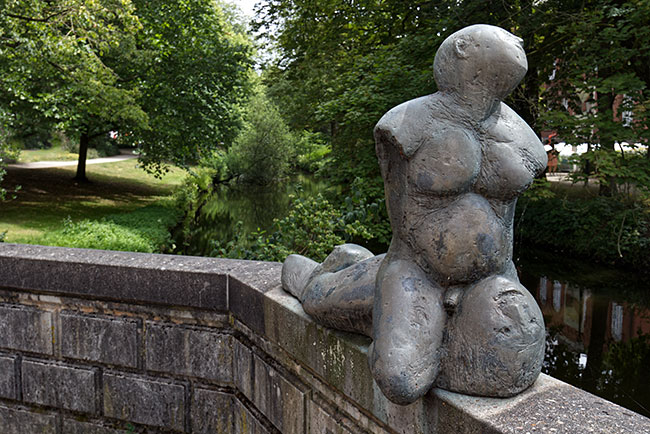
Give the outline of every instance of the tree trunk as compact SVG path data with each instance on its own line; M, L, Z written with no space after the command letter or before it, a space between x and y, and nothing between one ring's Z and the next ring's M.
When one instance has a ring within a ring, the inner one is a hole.
M617 122L614 118L614 107L615 95L611 91L607 92L598 92L597 97L599 116L604 116L600 124L598 135L599 135L600 149L608 152L615 153L615 141L620 138L612 136L611 129L611 124ZM614 197L617 193L617 186L615 177L611 176L607 176L605 180L599 185L599 196Z
M79 150L79 156L76 175L74 179L78 181L84 182L88 182L86 175L86 163L88 147L90 139L88 134L85 130L80 137Z

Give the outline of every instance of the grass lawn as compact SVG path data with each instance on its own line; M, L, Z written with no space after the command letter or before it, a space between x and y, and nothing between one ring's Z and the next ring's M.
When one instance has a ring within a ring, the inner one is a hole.
M34 150L21 150L18 160L19 163L24 163L44 161L74 161L78 159L78 154L70 153L63 149L61 146L46 149Z
M551 191L559 197L563 197L569 199L593 198L599 196L599 186L595 180L591 180L586 186L583 181L575 184L570 181L551 182Z
M120 162L92 165L87 166L87 175L91 182L86 184L73 181L76 167L45 169L23 169L9 168L3 184L4 188L11 189L18 184L22 187L16 199L0 203L0 233L7 231L5 241L17 243L34 243L45 233L59 229L63 226L63 220L69 216L73 222L85 219L98 219L107 215L130 211L153 203L170 195L175 187L181 183L186 173L181 169L174 168L160 180L147 174L136 166L136 160L129 160Z

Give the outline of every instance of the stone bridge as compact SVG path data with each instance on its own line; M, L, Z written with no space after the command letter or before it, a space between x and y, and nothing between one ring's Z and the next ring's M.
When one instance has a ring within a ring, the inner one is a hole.
M306 316L297 300L287 295L280 287L280 264L222 259L115 252L8 244L0 244L0 433L5 434L45 433L60 434L94 434L186 432L197 433L505 433L560 432L650 433L650 420L543 374L530 390L512 399L477 398L436 390L408 407L396 406L385 399L371 378L366 359L369 339L323 328Z

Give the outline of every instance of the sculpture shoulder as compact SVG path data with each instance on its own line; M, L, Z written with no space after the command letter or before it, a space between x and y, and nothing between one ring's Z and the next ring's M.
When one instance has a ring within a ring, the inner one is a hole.
M378 147L391 143L399 148L400 153L407 157L411 157L418 149L422 142L423 131L428 130L432 122L434 109L433 106L434 95L429 95L405 102L388 111L379 121L375 127L374 132L376 142Z

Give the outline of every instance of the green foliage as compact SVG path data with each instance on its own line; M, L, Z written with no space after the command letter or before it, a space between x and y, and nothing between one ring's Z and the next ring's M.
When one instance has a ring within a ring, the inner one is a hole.
M62 229L48 233L36 242L47 245L138 252L157 253L172 250L173 244L169 231L179 221L179 212L167 206L152 205L128 213L111 215L98 220L85 219L74 223L68 216Z
M596 180L602 186L610 186L612 182L616 187L614 192L619 199L633 200L640 198L650 198L650 160L647 156L647 152L613 152L603 149L598 149L591 152L580 155L575 158L574 162L584 168L588 165L592 168L591 173L587 173L583 170L571 174L574 182L586 181L591 178Z
M642 270L647 269L650 265L650 258L647 253L650 248L650 208L641 202L625 203L611 198L601 197L568 200L560 197L533 200L522 198L517 207L515 238L525 242L593 259L600 262L630 266Z
M436 48L446 36L465 26L479 22L501 26L524 38L530 71L507 101L539 134L543 130L557 131L566 142L577 144L585 143L611 150L615 141L644 142L650 134L647 124L648 99L646 94L650 75L650 31L646 24L650 4L649 0L631 1L594 0L590 1L547 0L543 2L447 1L416 3L399 0L350 2L342 0L307 2L292 0L271 0L261 9L262 15L256 24L280 51L276 62L267 66L264 77L270 93L292 128L326 132L333 147L332 157L337 179L348 185L359 173L354 170L374 156L372 127L388 109L406 100L435 91L431 66ZM377 173L376 163L371 171L362 173L361 177L374 177ZM621 114L635 120L621 122Z
M167 162L185 165L197 161L204 149L214 149L233 140L239 125L239 107L247 95L251 68L252 45L244 34L233 29L217 2L209 0L177 0L160 3L140 0L63 0L54 2L46 0L3 0L0 9L0 112L10 113L9 125L11 132L21 132L20 140L31 147L43 147L52 130L59 129L79 143L81 161L92 139L101 141L95 144L99 156L114 152L113 146L102 140L110 130L119 130L125 143L140 146L143 167L159 175ZM80 164L79 178L85 178L84 166Z
M213 151L205 153L199 161L198 165L200 168L207 169L212 175L215 180L224 180L229 178L231 174L228 164L227 152L222 150L213 150Z
M87 152L87 159L118 155L120 153L118 145L116 141L109 138L107 135L94 138L88 144L89 148ZM62 132L58 139L54 140L59 142L62 144L62 148L73 154L79 154L80 145L78 141L69 140Z
M275 231L269 235L260 230L248 234L240 232L235 239L224 244L215 239L214 244L213 256L274 261L283 261L289 254L298 253L321 262L332 250L335 246L353 238L363 238L368 239L372 236L365 227L358 221L346 222L341 212L319 194L315 197L304 199L295 199L290 212L285 218L275 221L274 226Z
M309 132L305 130L300 133L292 132L273 103L267 98L261 86L248 103L244 112L244 125L232 146L226 151L218 149L204 154L199 162L199 166L211 168L214 172L215 182L220 183L237 178L238 181L251 184L266 185L281 178L290 173L291 169L299 169L310 172L316 172L328 161L327 157L331 150L322 134Z
M560 23L575 20L574 11L580 8L577 2L553 0L535 4L528 2L467 1L407 2L400 0L375 1L365 0L353 2L338 0L311 2L292 0L270 0L260 9L262 13L256 25L280 52L276 62L267 66L263 77L271 95L292 128L326 132L332 145L334 165L350 175L342 181L347 184L360 175L352 170L374 156L372 131L375 124L388 109L406 100L434 92L436 88L432 72L432 64L437 46L451 33L465 26L479 22L501 26L524 38L527 47L530 72L509 102L535 128L539 99L539 88L547 78L540 72L558 57L562 47L552 29ZM378 169L375 161L372 172L364 172L362 176L377 176Z
M143 31L138 34L137 43L143 47L144 61L135 72L141 93L138 103L147 108L150 128L134 128L129 135L123 135L122 140L138 146L144 168L159 174L165 164L171 162L182 167L194 164L211 151L229 146L236 136L240 126L243 106L250 92L253 48L248 36L242 33L241 27L231 25L232 13L225 14L219 3L211 0L174 0L163 2L154 2L147 0L133 0L136 7L136 13L143 25Z
M344 198L342 212L344 221L349 222L360 222L366 229L370 236L364 238L370 239L376 244L385 246L389 245L392 235L392 231L385 204L384 186L381 177L376 177L372 179L356 178L352 183L349 195Z
M547 66L543 74L554 77L541 94L541 117L545 128L556 131L564 142L575 144L589 144L589 152L580 156L581 178L596 176L601 186L600 193L606 195L616 195L619 186L625 186L623 194L629 194L630 182L646 184L650 173L647 165L637 164L637 159L615 150L615 143L626 141L632 143L647 143L650 136L647 126L647 113L650 102L648 87L650 83L650 32L644 24L647 20L650 9L650 0L620 1L601 0L589 2L572 14L576 18L559 24L555 30L565 42L555 61Z
M304 171L313 173L319 171L330 160L331 147L322 133L314 133L304 129L298 136L294 144L294 151L295 157L291 163L295 167Z
M15 162L19 155L19 150L9 142L9 135L0 123L0 202L5 200L9 192L1 186L3 180L6 173L5 167L7 163ZM18 187L16 191L20 188Z
M12 114L10 125L15 132L28 126L30 140L47 131L47 137L55 127L64 130L72 137L86 144L88 139L100 136L119 125L147 126L147 115L137 102L138 93L137 82L125 79L139 59L139 52L135 44L135 35L142 29L130 0L99 0L90 2L79 0L65 0L54 2L42 0L6 0L0 14L0 108ZM82 170L77 176L86 178Z
M213 186L212 182L215 176L214 169L207 167L200 167L189 172L179 187L174 190L173 200L175 207L185 211L187 216L192 219L196 218L196 214L203 201L198 197L208 195L212 192Z
M266 97L263 93L259 92L250 101L246 111L244 127L225 157L229 171L242 177L244 181L260 184L266 184L285 175L289 166L289 162L294 153L293 144L295 140L278 111Z
M522 194L523 198L527 199L534 202L536 201L553 198L555 194L551 189L551 183L545 178L534 178L532 185Z

